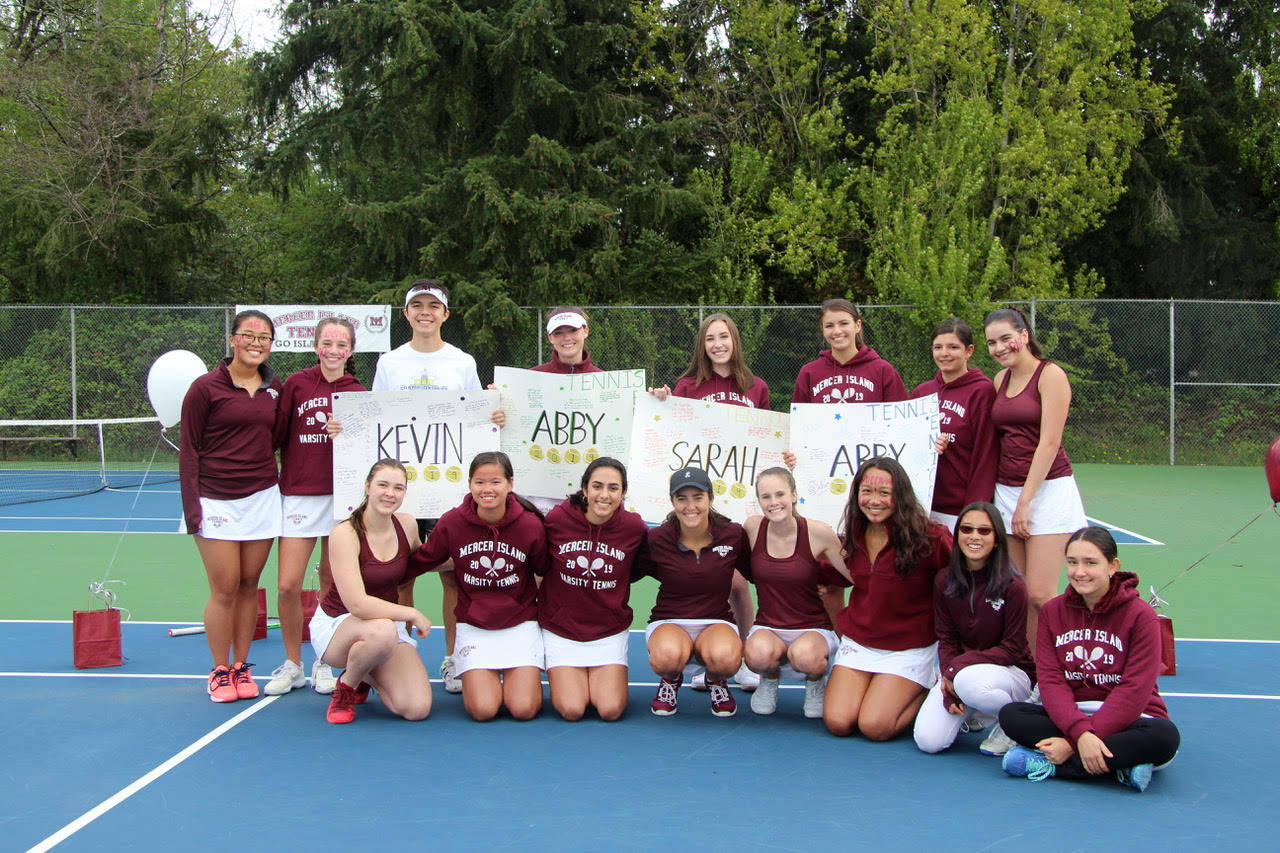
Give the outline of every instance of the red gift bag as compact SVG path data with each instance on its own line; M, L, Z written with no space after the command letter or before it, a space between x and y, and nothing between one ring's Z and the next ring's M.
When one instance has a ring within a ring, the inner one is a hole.
M302 641L309 642L311 638L310 633L309 624L318 606L320 598L320 591L312 589L302 589L300 592L301 596L302 610Z
M1160 676L1171 676L1176 674L1176 652L1174 632L1171 619L1163 615L1157 615L1161 644L1161 661Z
M257 615L253 640L260 640L267 638L267 592L265 588L257 588Z
M106 603L106 610L72 610L72 661L78 670L87 670L99 666L118 666L125 661L120 649L120 608L111 606L115 599L114 594L100 584L90 584L90 590Z

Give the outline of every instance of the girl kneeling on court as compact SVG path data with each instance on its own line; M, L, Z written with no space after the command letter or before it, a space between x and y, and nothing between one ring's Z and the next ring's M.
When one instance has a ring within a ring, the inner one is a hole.
M849 585L839 539L832 528L821 521L807 520L796 513L797 494L794 477L787 468L777 467L765 470L755 478L756 496L764 516L751 516L743 523L751 548L751 572L760 605L743 651L747 665L762 678L749 703L753 712L765 715L775 713L780 679L784 665L805 682L803 713L807 718L821 718L828 667L839 643L829 614L843 607L843 588ZM819 585L828 591L820 596Z
M933 614L933 582L935 574L947 565L952 545L950 532L930 520L915 495L906 472L893 458L877 457L865 461L857 472L844 516L843 531L846 566L854 583L847 607L838 614L837 627L843 638L830 675L824 702L824 721L831 733L845 737L857 729L870 740L881 741L892 738L910 725L938 675L937 650Z
M1041 781L1050 777L1085 778L1113 773L1118 781L1139 791L1147 789L1154 767L1168 763L1176 754L1181 738L1156 687L1161 661L1160 634L1155 612L1139 595L1137 574L1121 571L1115 541L1106 529L1090 525L1071 534L1065 550L1069 588L1043 606L1037 632L1035 661L1043 706L1014 702L1000 711L1000 724L1019 745L1006 753L1002 767L1010 775Z
M949 565L935 577L933 601L941 678L929 693L915 721L914 735L917 746L924 752L935 753L949 748L965 724L992 727L978 749L986 755L1002 755L1016 744L1007 738L996 722L996 716L1006 703L1026 700L1031 692L1034 667L1026 638L1027 593L1025 585L1010 559L1007 537L1000 514L990 502L976 502L963 507L959 513Z
M355 717L354 706L365 702L371 686L376 687L386 708L409 721L427 717L433 701L426 672L408 628L412 627L419 637L426 637L431 623L419 610L397 604L398 587L420 573L409 565L409 558L418 544L416 520L411 515L397 512L403 502L407 481L404 465L393 459L381 459L373 465L364 483L365 498L348 519L334 526L329 539L333 583L310 622L311 641L317 660L345 670L337 680L325 718L332 724L350 723Z
M601 457L592 461L583 472L580 490L551 510L546 517L549 568L539 591L538 606L552 705L565 720L578 720L593 705L602 720L613 721L621 717L627 705L629 628L633 617L628 601L635 558L646 542L648 527L639 515L622 508L627 488L626 467L616 459Z
M455 660L466 711L479 722L493 719L504 706L516 720L530 720L541 710L542 698L540 674L544 664L543 638L537 620L537 576L544 572L546 561L546 533L541 514L527 500L514 493L513 467L506 453L491 451L477 454L469 466L469 493L460 506L445 513L414 558L414 564L426 569L440 568L454 573L457 588Z
M705 668L712 713L717 716L733 716L737 706L725 680L742 665L742 643L727 602L735 572L750 573L750 548L743 528L712 509L712 486L705 470L688 466L673 473L669 486L673 510L662 524L649 531L647 553L638 562L640 573L653 576L660 584L645 634L651 667L661 680L650 710L661 717L676 713L678 693L687 667Z

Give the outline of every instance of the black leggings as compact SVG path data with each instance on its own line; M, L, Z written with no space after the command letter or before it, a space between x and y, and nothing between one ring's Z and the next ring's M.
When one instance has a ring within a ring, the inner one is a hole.
M1123 769L1146 763L1161 765L1172 759L1180 745L1180 735L1177 728L1169 719L1140 717L1127 728L1104 739L1104 743L1114 756L1106 761L1111 770ZM1033 749L1043 739L1054 737L1065 737L1042 706L1023 702L1014 702L1004 706L999 714L1000 724L1007 735L1023 746ZM1093 777L1084 768L1077 752L1057 768L1055 775L1071 778Z

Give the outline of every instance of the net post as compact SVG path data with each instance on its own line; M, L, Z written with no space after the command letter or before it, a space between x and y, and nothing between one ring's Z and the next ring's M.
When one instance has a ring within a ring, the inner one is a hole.
M70 306L69 311L69 357L70 379L70 418L75 421L78 417L77 404L77 362L76 317L75 306ZM73 424L71 432L72 438L78 438L78 428Z
M1176 320L1176 302L1172 297L1169 301L1169 463L1171 467L1176 464Z

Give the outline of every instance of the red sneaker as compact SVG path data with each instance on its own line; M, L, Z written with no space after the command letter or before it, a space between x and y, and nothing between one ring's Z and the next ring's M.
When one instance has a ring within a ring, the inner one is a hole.
M651 703L651 710L653 714L663 716L675 714L677 710L677 693L682 683L683 674L679 674L673 681L661 677L657 693Z
M727 679L715 680L708 678L707 682L711 703L711 710L714 715L722 717L733 716L736 712L737 704L727 684Z
M355 696L354 705L363 705L368 699L373 686L368 683L363 681L354 689Z
M231 670L223 664L212 670L208 678L207 691L211 701L219 703L236 701L239 697L236 689L233 683Z
M252 678L251 668L252 664L245 662L238 662L233 666L231 673L238 699L253 699L258 697L260 690Z
M356 690L350 687L339 679L331 697L331 701L326 713L326 720L332 724L344 724L352 722L355 717L354 705L356 704L357 695Z

